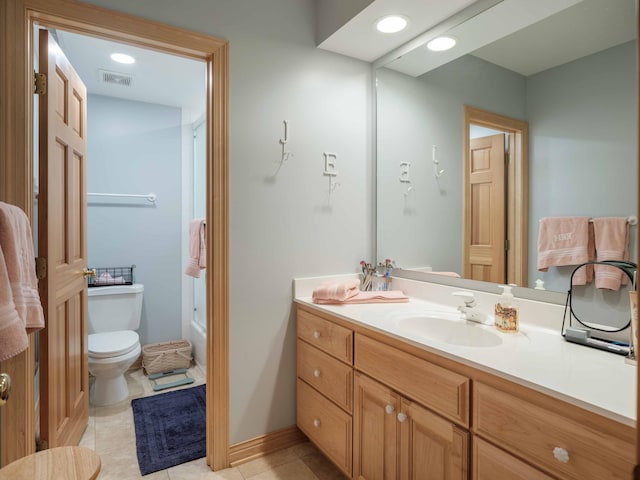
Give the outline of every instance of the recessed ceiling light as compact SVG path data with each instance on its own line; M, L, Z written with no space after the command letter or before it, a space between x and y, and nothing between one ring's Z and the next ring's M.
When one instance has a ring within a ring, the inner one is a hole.
M406 28L408 24L408 19L401 15L389 15L380 19L376 22L375 27L380 33L385 33L387 34L400 32Z
M457 42L455 38L446 36L438 37L433 39L427 43L427 49L438 52L448 50L454 47Z
M126 54L118 53L114 53L110 55L110 57L113 61L124 64L131 64L135 63L135 59L131 56Z

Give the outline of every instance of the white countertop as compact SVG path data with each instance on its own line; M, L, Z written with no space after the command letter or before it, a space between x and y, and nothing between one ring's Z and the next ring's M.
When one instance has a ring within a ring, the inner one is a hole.
M522 322L523 310L528 309L529 305L521 306L520 333L502 333L490 326L478 325L479 329L486 329L498 335L501 342L494 346L463 346L440 342L398 328L393 319L403 313L440 312L451 318L459 316L448 295L443 295L442 285L432 288L444 302L439 304L429 299L411 296L409 303L341 305L319 305L312 303L309 287L312 283L296 285L294 294L296 302L391 335L458 362L499 376L542 392L628 425L635 428L636 410L636 367L626 362L624 356L566 342L560 334L560 328L549 328L556 323L542 320L536 324ZM555 322L559 306L555 305L550 310ZM405 292L414 288L404 284L404 279L402 285ZM544 310L534 305L531 310L538 308L538 318Z

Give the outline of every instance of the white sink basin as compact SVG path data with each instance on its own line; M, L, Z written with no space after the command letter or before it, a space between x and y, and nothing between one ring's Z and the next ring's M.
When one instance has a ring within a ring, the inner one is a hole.
M497 333L493 331L491 326L476 323L457 318L458 315L434 313L405 313L392 316L391 321L393 326L398 332L434 341L453 345L469 347L494 347L502 344L502 339Z

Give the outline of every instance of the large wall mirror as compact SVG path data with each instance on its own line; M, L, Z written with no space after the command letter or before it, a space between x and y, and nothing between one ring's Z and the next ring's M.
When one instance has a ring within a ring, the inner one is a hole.
M496 199L474 198L485 203L481 210L491 219L503 208L502 226L506 240L520 239L523 258L517 260L504 253L508 269L518 262L522 277L483 278L494 283L512 282L531 289L539 279L550 292L566 292L573 267L554 267L545 272L537 271L537 240L539 220L544 217L573 216L604 217L637 217L637 168L636 13L635 0L504 0L445 32L458 42L452 49L435 53L422 44L377 68L377 259L391 258L403 269L448 273L446 284L454 276L474 278L465 266L465 222L473 212L469 207L465 161L474 139L497 135L516 167L506 167L499 180L506 182L501 207ZM465 124L465 111L471 110L524 124L524 144L512 133L518 130L480 121ZM637 262L636 241L638 227L630 226L630 259ZM512 188L520 174L520 189ZM525 150L518 156L513 155L519 147ZM431 280L440 276L425 274ZM422 38L429 40L429 31Z

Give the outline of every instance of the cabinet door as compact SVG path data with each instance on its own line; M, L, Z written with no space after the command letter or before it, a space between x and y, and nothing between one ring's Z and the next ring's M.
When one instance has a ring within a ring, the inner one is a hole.
M468 468L469 458L468 438L469 434L441 417L410 401L402 399L398 419L400 423L400 480L463 480L468 478Z
M354 421L354 478L360 480L393 480L398 479L397 464L398 422L396 416L399 404L399 398L396 393L375 381L361 374L356 374L355 378Z
M498 479L521 480L553 480L551 477L528 465L502 450L477 437L474 437L474 455L472 480L494 480Z

